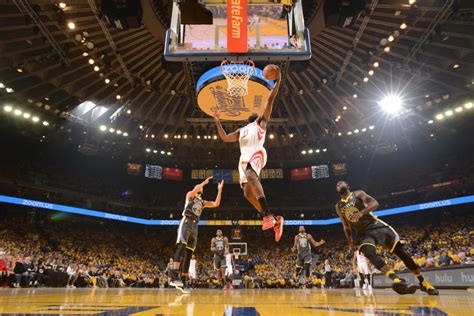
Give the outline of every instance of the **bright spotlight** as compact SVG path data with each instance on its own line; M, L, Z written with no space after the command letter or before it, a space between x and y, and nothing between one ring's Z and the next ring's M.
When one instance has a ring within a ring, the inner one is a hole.
M61 2L59 3L58 4L59 8L64 9L66 8L66 3L62 2Z
M101 125L100 128L101 131L106 131L106 129L107 129L105 125Z
M160 153L163 155L165 154L165 151L162 150Z
M458 113L463 111L463 109L460 105L460 107L458 107L455 109L455 113L456 111Z
M375 75L374 74L374 71L372 70L371 70L367 73L371 76Z
M146 152L150 152L152 150L150 148L146 148Z
M316 149L315 151L316 153L320 153L320 149Z
M379 62L374 62L373 65L373 67L377 68L378 66L379 68Z
M49 126L49 122L47 121L43 121L43 125L45 126Z
M374 126L372 125L368 127L370 128L368 129L373 130L374 128Z
M399 96L393 95L391 95L386 97L379 102L379 104L383 110L391 114L394 114L398 112L402 109L402 101Z
M274 139L274 134L270 134L269 137L270 139Z
M451 110L449 110L445 112L445 115L448 116L452 116L453 115L453 111Z
M14 113L16 116L20 116L22 113L22 111L18 109L16 109L15 111L14 109Z
M168 134L164 134L164 138L166 139L170 136Z
M363 80L363 82L368 82L369 80L369 78L368 77L364 77Z
M169 157L172 153L171 152L167 152L167 154Z
M98 72L100 69L100 67L96 65L97 66L94 66L93 70L94 68L94 71Z
M94 58L93 60L92 58L88 60L88 63L92 65L93 64L95 63Z
M31 116L31 114L29 113L23 113L23 117L26 119L29 119Z
M321 151L326 152L327 150L327 148L325 148Z
M71 22L68 23L68 28L72 30L75 29L76 26L75 23Z
M471 109L473 106L472 102L467 102L469 103L465 103L464 106L466 109Z
M301 153L301 154L306 155L307 151L306 153L306 150L303 150Z
M32 116L32 120L35 124L36 123L39 121L39 118L35 116L33 118Z
M354 131L355 134L359 133L359 129L357 129L355 130Z
M109 84L110 83L110 79L107 78L104 80L106 84Z
M117 130L116 132L119 136L120 134L121 136L122 132L121 130Z
M122 99L121 98L121 97L118 93L116 96L117 101L118 100Z
M402 30L407 28L407 24L406 23L402 23L400 26L400 30L401 28Z
M110 133L114 133L115 131L115 129L114 128L110 128L109 131Z
M4 107L4 111L6 112L10 112L14 109L9 105L5 105Z
M124 133L123 134L124 137L128 137L129 134L126 132Z
M428 123L429 124L433 124L435 122L433 120L429 120Z
M387 46L384 48L384 52L389 53L390 52L390 48L391 47Z
M352 131L348 131L347 134L348 135L352 135Z
M438 114L434 117L438 120L442 120L444 117L444 115L442 114Z
M313 150L311 149L307 151L309 152L307 153L312 154L313 152Z

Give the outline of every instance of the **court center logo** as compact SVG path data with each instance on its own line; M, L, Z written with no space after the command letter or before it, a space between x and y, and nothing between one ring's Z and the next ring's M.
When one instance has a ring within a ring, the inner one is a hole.
M227 82L219 67L215 67L203 74L199 79L196 87L198 104L202 111L211 117L219 110L221 120L243 121L247 120L251 113L262 114L270 91L274 84L273 81L266 80L263 76L263 71L257 67L248 82L248 94L243 97L239 97L231 96L227 90Z

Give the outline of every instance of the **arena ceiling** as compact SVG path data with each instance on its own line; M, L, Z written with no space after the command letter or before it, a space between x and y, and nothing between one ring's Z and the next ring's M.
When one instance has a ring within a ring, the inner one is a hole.
M223 160L238 149L213 139L216 132L211 119L198 109L195 97L195 83L200 74L215 65L195 62L170 63L163 60L163 47L164 31L169 25L170 1L141 0L148 7L153 8L152 16L156 19L153 34L145 27L118 30L105 25L96 10L101 1L85 0L65 1L66 7L59 11L55 1L39 1L12 0L0 2L0 81L4 87L0 91L1 102L16 103L50 119L55 127L62 130L71 123L67 113L86 100L119 112L115 119L82 126L78 142L101 150L145 155L171 151L174 157L184 160L191 155L212 160L217 155ZM376 103L389 94L401 94L405 110L398 115L413 126L426 125L448 103L462 102L473 90L474 51L473 46L474 34L473 4L468 1L421 0L412 5L406 0L366 1L366 17L360 17L355 24L344 28L331 26L312 36L312 59L308 62L282 62L284 82L273 113L274 122L268 132L274 136L266 142L282 160L301 159L301 152L306 148L324 148L334 140L348 139L358 132L373 126L377 129L387 117ZM305 24L312 30L320 28L321 20L317 13L323 4L316 0L304 0ZM226 124L227 129L237 128L240 124ZM105 133L99 130L99 125L107 126ZM74 30L67 27L70 22L75 24ZM112 127L115 133L107 132Z

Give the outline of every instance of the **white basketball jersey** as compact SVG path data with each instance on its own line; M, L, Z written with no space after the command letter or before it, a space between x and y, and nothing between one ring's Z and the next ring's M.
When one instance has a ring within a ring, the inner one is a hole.
M365 256L363 255L357 250L356 252L357 262L358 265L367 265L367 260Z
M190 260L189 271L196 271L196 259L192 259Z
M232 267L232 256L231 254L227 254L226 257L226 266L229 267L227 268Z
M239 141L241 153L243 153L250 150L261 149L265 142L266 130L261 127L257 119L253 122L240 129L239 137Z

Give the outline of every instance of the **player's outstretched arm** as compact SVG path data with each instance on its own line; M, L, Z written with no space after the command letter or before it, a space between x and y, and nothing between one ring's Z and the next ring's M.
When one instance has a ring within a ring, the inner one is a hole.
M354 251L354 249L352 237L352 232L349 224L348 223L346 218L342 215L340 210L338 206L336 204L336 211L341 220L346 238L348 242L349 248L352 250L350 251Z
M325 240L322 239L318 242L314 240L314 238L310 235L309 234L309 239L311 243L314 247L319 247L326 243Z
M218 192L215 200L211 202L212 201L205 201L204 206L206 208L215 208L219 207L221 200L222 191L224 184L224 179L223 181L222 179L218 185Z
M351 219L352 220L356 222L358 222L361 217L368 214L373 211L377 210L379 208L379 204L377 200L361 190L359 190L354 192L354 194L357 198L361 199L365 206L365 208L359 212L352 214Z
M239 129L235 131L228 134L225 131L221 124L220 119L219 112L217 111L214 116L214 120L216 124L218 133L222 141L227 142L236 142L239 140L239 136L240 134Z
M215 252L216 251L215 238L212 238L211 241L211 252Z
M189 191L186 195L186 199L188 200L192 200L198 192L202 192L204 186L207 185L212 178L213 177L209 177L206 179L201 183L195 186L192 191Z
M292 252L296 252L297 248L297 236L295 236L294 240L294 244L292 248L291 249Z
M278 71L278 76L276 80L275 79L275 84L273 88L270 93L262 115L262 121L260 122L263 128L266 128L266 125L268 122L272 113L273 103L278 93L280 85L281 79L281 71L279 67L277 67Z

